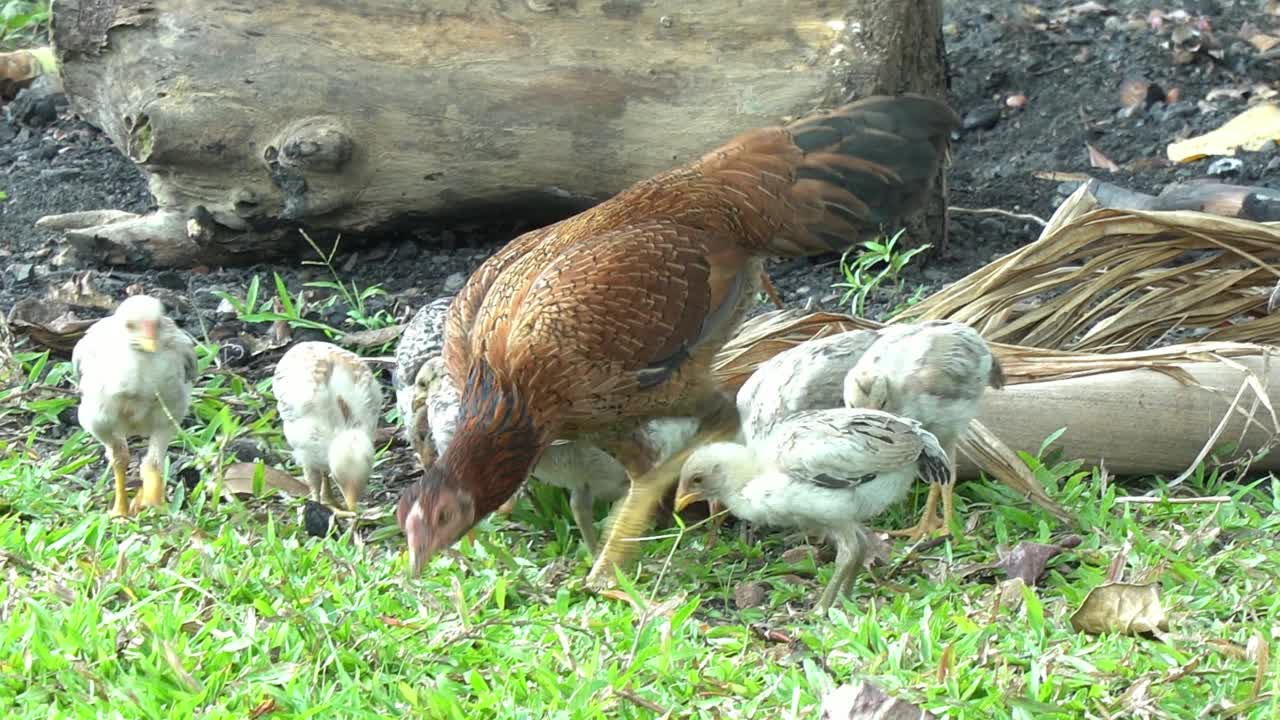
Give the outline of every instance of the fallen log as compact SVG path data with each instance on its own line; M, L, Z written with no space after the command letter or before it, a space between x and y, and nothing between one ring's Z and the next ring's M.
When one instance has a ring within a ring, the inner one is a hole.
M593 204L637 180L699 156L737 133L871 93L912 91L941 95L944 90L940 0L882 3L871 0L703 0L693 3L670 0L502 0L492 3L446 0L425 7L388 0L302 2L229 0L215 5L192 0L59 0L53 4L53 44L73 110L98 126L148 175L158 208L152 215L122 217L95 215L51 219L93 260L162 267L257 262L303 249L296 226L319 234L382 232L412 219L542 211L562 216ZM945 190L939 181L938 196L907 225L912 241L945 244Z
M1012 384L984 395L979 418L1005 445L1034 455L1046 438L1066 427L1051 447L1063 450L1064 460L1084 459L1087 467L1100 463L1112 474L1124 476L1158 475L1181 476L1225 444L1234 445L1234 451L1223 462L1253 460L1251 467L1258 471L1280 471L1280 453L1270 452L1280 437L1280 427L1274 409L1280 402L1280 365L1272 349L1257 345L1252 352L1223 359L1209 358L1160 365L1162 370L1150 368L1113 369L1082 376ZM961 453L957 468L962 477L977 476L977 466ZM1181 346L1171 346L1155 352L1177 355ZM1102 355L1084 355L1104 363L1108 359ZM1034 349L1028 349L1028 359L1034 359Z

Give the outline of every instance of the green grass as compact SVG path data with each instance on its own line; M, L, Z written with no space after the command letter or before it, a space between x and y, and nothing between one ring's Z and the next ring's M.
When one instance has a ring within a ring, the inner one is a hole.
M853 599L821 620L807 612L831 566L808 560L784 564L782 533L747 546L728 528L709 550L703 528L666 532L645 546L631 602L598 597L580 588L589 566L560 491L538 486L522 498L512 518L483 522L478 538L435 560L418 581L406 578L402 539L389 516L356 533L321 541L302 532L298 506L260 499L218 501L208 478L190 492L171 479L172 512L112 523L104 514L110 495L100 448L81 431L53 432L74 402L63 379L67 365L23 354L24 382L3 395L0 500L0 700L9 717L244 718L248 717L615 718L669 717L812 718L826 688L863 678L938 715L955 718L1276 717L1280 677L1271 667L1258 687L1257 643L1274 647L1280 610L1280 482L1270 478L1243 483L1200 472L1180 490L1233 497L1231 504L1116 504L1125 491L1057 458L1036 469L1083 518L1082 544L1051 562L1046 578L1021 601L997 606L1001 576L968 572L1020 541L1056 538L1048 519L987 482L962 484L957 505L975 529L907 561L901 543L876 582L864 574ZM203 378L194 412L169 459L194 456L206 479L229 441L242 435L280 444L267 381L253 382L213 366L209 347L201 347ZM1078 635L1067 619L1128 541L1125 580L1158 582L1172 627L1161 638ZM733 604L733 589L750 581L766 587L765 606L739 611ZM915 507L902 507L879 524L900 527L913 520Z
M46 0L35 2L24 0L0 0L0 52L26 47L45 44L50 14L50 2Z

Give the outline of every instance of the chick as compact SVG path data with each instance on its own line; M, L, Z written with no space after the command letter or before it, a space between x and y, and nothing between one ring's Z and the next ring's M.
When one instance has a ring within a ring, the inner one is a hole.
M190 407L197 370L194 339L165 316L162 302L151 296L135 295L122 302L112 315L94 323L73 348L72 365L81 399L77 414L80 424L104 446L115 479L112 516L127 516L145 506L160 507L165 505L164 462L167 448ZM139 468L143 486L131 505L128 501L125 485L129 460L128 439L133 436L147 436L148 449Z
M310 487L312 500L338 506L328 482L331 476L340 487L348 511L354 512L365 489L374 461L373 440L383 402L382 391L373 374L357 354L328 343L308 341L294 344L278 362L273 377L273 388L286 437Z
M797 412L775 425L768 435L746 444L726 442L708 444L695 450L682 467L677 493L677 511L700 498L717 499L736 517L758 524L797 528L807 533L827 536L838 550L832 578L816 604L816 610L823 614L842 592L848 592L865 556L867 542L863 523L904 498L916 476L932 483L946 478L948 460L936 438L915 421L878 411L838 408Z
M594 522L593 504L598 500L613 502L625 495L629 484L624 467L608 453L594 445L581 441L555 440L547 449L529 475L541 482L569 491L571 512L590 553L595 556L599 548L599 537ZM412 402L417 409L413 424L412 442L425 469L445 451L455 432L460 407L457 389L446 373L443 359L436 355L422 364L415 379L416 395ZM665 418L647 423L646 432L659 457L664 459L684 447L685 442L697 431L697 421L690 418ZM516 495L504 507L508 513Z
M986 342L977 331L962 323L951 321L928 321L916 324L885 327L879 331L879 338L846 376L844 391L847 407L875 409L914 419L935 436L948 455L950 470L944 482L931 486L921 519L915 527L890 534L918 539L939 529L948 535L953 517L953 490L955 478L955 454L959 438L979 412L981 399L987 387L1002 388L1005 381L1003 370ZM943 519L937 519L936 506L939 493L943 503Z
M422 397L415 389L415 379L422 365L429 359L441 355L444 342L443 338L444 324L448 309L453 299L452 294L434 299L418 309L404 328L395 350L395 365L392 375L392 383L397 409L411 445L414 441L413 419L417 409L413 404L414 396Z

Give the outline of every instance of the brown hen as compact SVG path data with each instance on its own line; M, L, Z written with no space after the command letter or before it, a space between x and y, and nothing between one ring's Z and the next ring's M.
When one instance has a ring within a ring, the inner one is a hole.
M718 386L711 369L716 353L737 328L760 288L764 257L813 255L840 250L916 208L929 193L958 117L941 101L921 96L872 97L785 126L748 131L697 161L640 182L583 213L516 238L474 272L449 309L444 352L448 373L462 392L456 433L445 453L400 498L397 516L409 544L411 573L513 495L552 440L585 438L617 457L632 482L589 579L596 587L613 581L613 571L663 495L675 481L686 451L653 468L655 452L638 428L649 418L686 415L703 421L689 448L735 435L738 423L734 402Z

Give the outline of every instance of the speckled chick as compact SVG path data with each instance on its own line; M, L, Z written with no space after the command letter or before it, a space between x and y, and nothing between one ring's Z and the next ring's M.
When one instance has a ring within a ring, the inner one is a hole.
M876 409L917 420L936 437L951 459L951 470L941 485L932 486L920 522L912 528L892 533L916 539L940 529L948 530L951 524L955 453L960 436L979 412L981 400L987 388L1002 388L1005 381L1003 370L986 342L976 330L961 322L940 320L903 325L891 325L878 331L879 338L847 375L844 392L848 407ZM935 509L939 493L943 502L943 519L939 522Z
M745 443L710 443L694 451L681 470L677 510L701 498L719 500L733 515L753 523L791 528L828 537L838 549L832 578L816 604L817 612L824 613L842 592L848 592L865 556L866 540L863 523L905 498L916 476L935 483L946 477L948 461L936 438L915 421L878 411L839 408L796 412L772 427L768 434Z
M332 506L337 505L328 482L331 477L339 485L348 511L355 511L367 484L374 460L374 437L383 401L382 390L373 374L357 354L329 343L308 341L294 344L278 362L273 377L273 388L286 437L311 489L312 499Z

